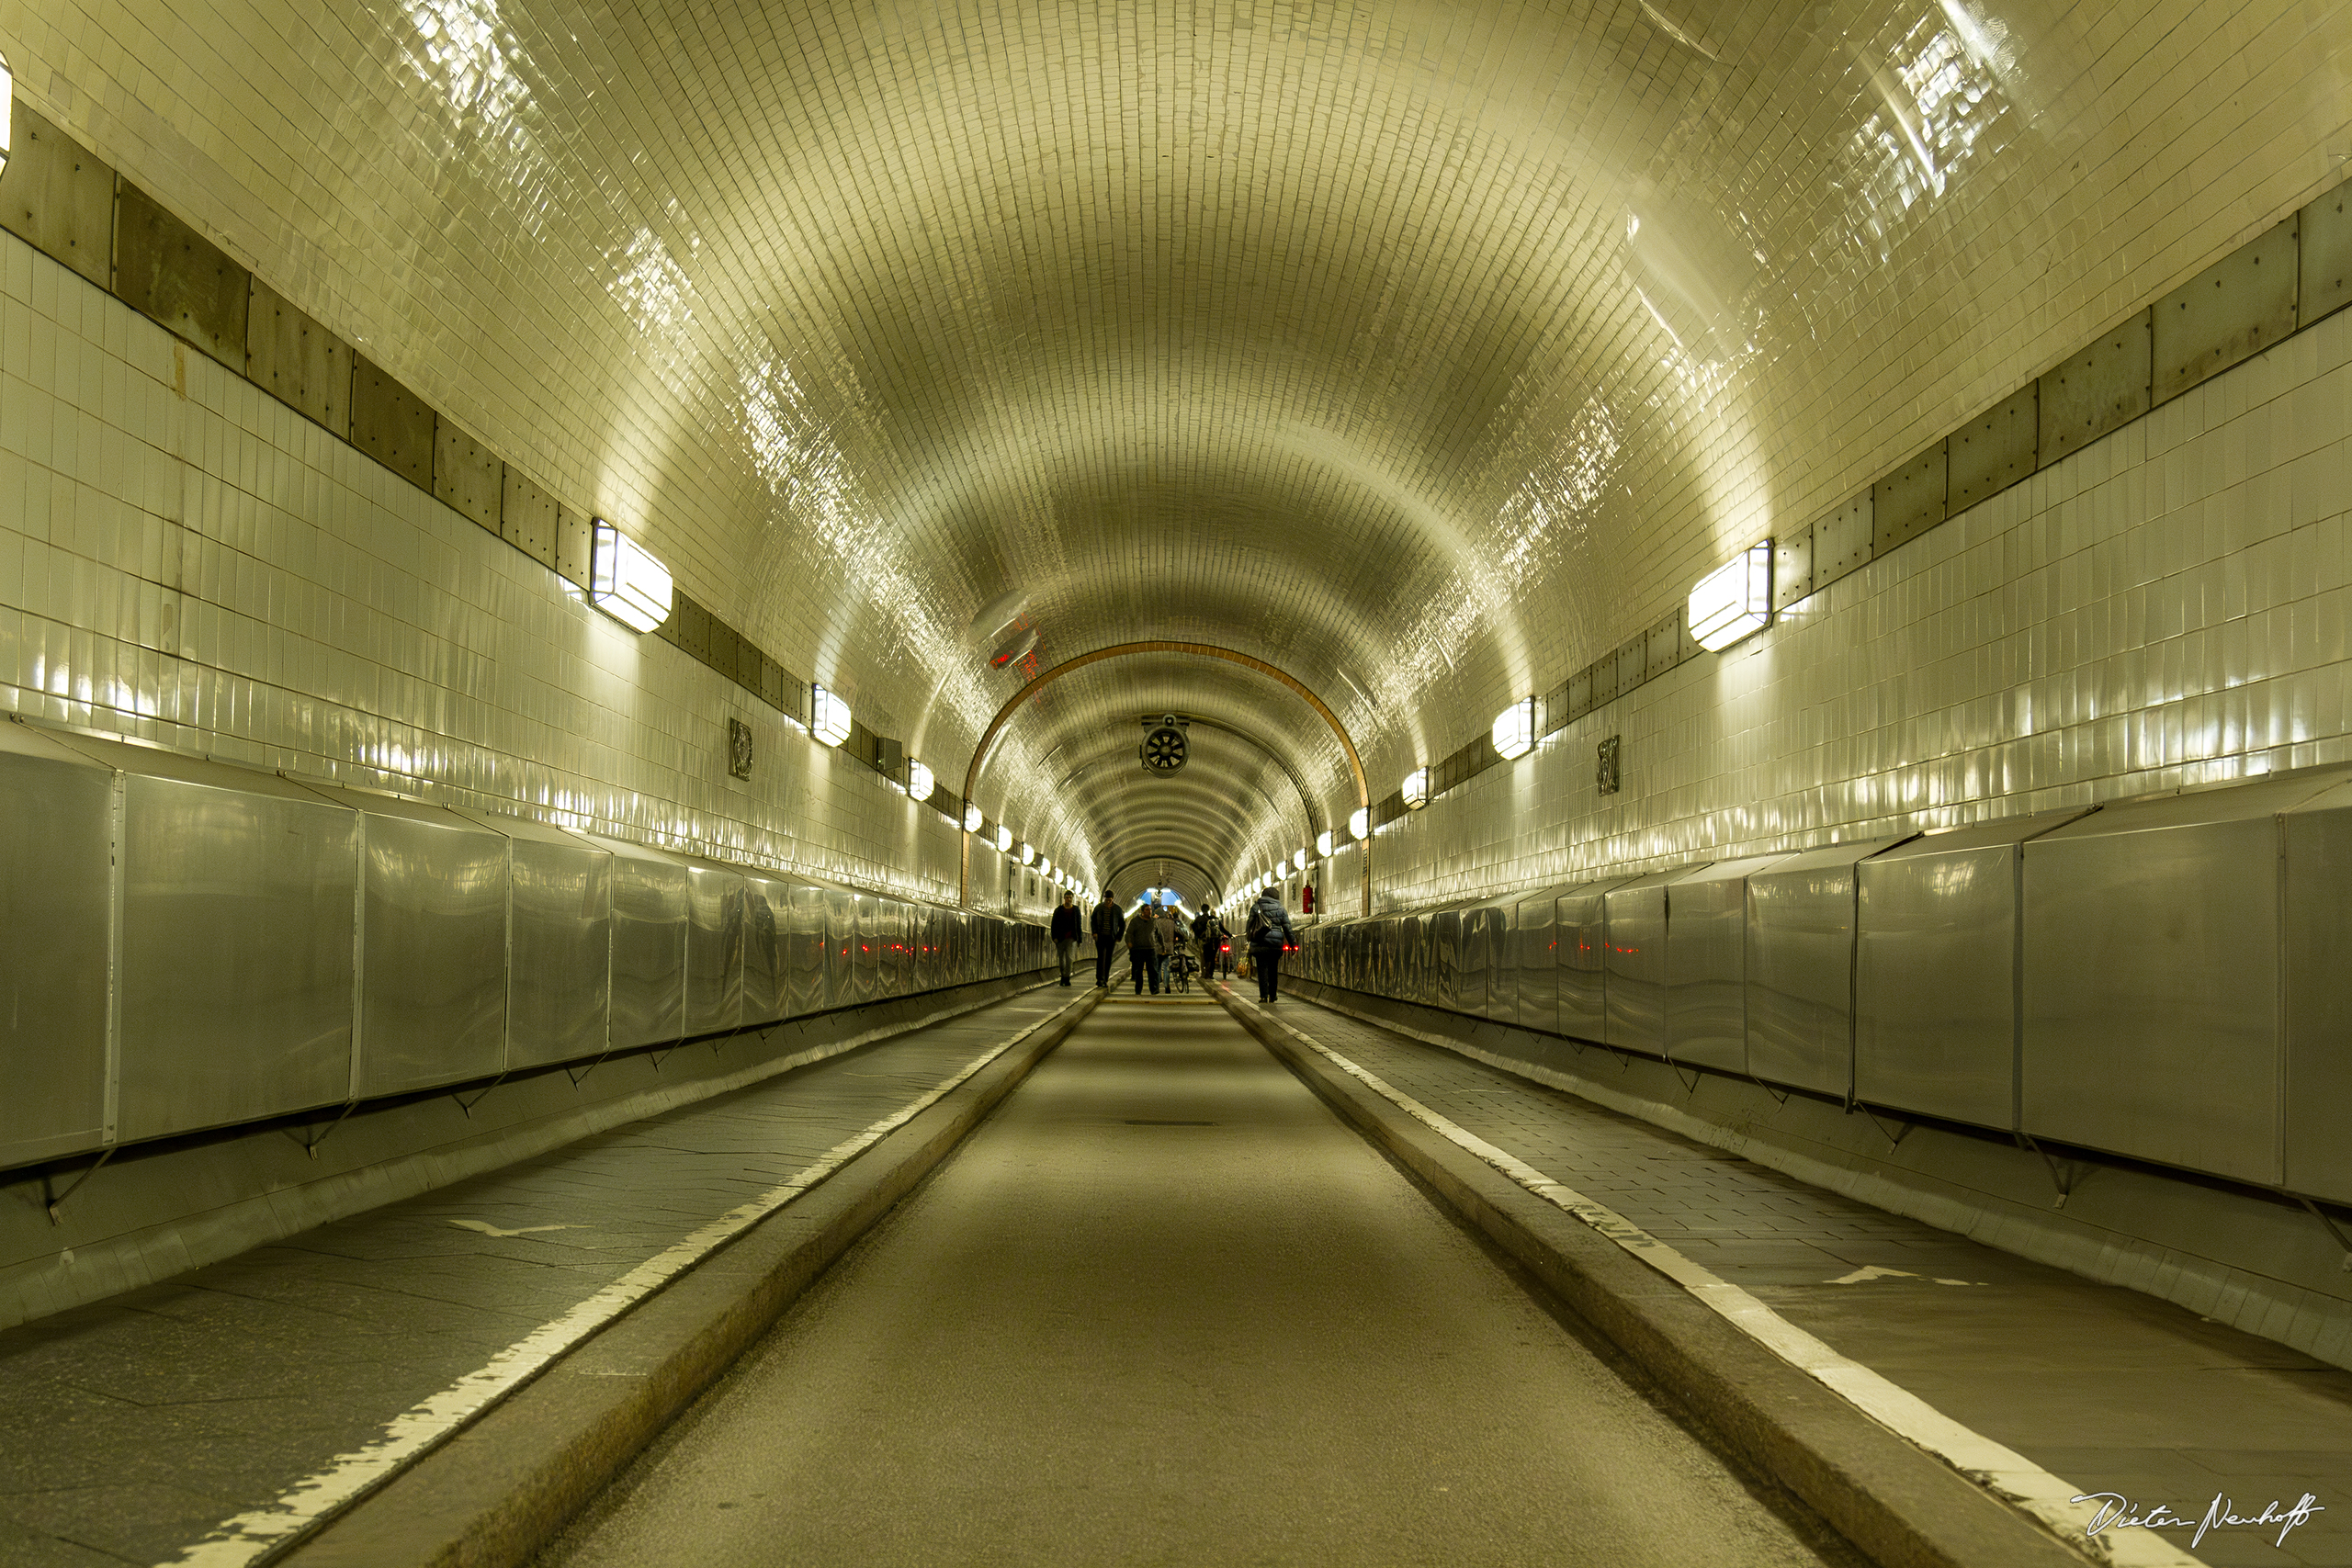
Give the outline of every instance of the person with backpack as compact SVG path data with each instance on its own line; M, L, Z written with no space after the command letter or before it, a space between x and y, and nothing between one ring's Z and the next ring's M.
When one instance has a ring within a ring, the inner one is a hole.
M1148 979L1152 996L1160 994L1165 957L1170 946L1168 930L1160 920L1159 906L1147 903L1127 921L1125 936L1136 995L1142 995Z
M1270 889L1261 893L1248 915L1245 931L1261 1003L1272 1004L1277 1000L1278 975L1281 954L1294 940L1290 919L1278 895Z
M1050 935L1057 953L1060 987L1072 986L1072 954L1081 932L1080 916L1069 891L1063 891L1057 907L1053 912Z
M1106 888L1091 916L1091 931L1096 949L1096 988L1107 990L1110 985L1114 955L1125 932L1125 921L1113 891Z

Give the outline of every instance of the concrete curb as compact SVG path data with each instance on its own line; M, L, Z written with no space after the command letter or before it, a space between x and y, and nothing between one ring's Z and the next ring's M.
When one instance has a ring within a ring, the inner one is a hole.
M1089 991L1027 1039L823 1182L612 1324L490 1413L275 1561L304 1568L503 1568L526 1563L772 1325L814 1280L938 1165L1094 1009L1102 993Z
M2081 1568L2086 1560L2013 1506L1884 1427L1736 1329L1675 1283L1293 1042L1259 1010L1219 990L1218 998L1241 1024L1342 1117L1435 1190L1706 1423L1741 1460L1783 1484L1870 1558L1886 1568Z

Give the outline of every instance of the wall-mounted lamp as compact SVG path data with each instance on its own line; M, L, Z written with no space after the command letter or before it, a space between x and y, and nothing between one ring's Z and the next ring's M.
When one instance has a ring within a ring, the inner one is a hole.
M976 804L967 803L963 815L963 828L968 833L978 833L982 826L983 813Z
M1307 848L1302 847L1295 852L1294 863L1297 871L1302 874L1309 866L1309 855Z
M1335 841L1334 834L1328 829L1317 833L1315 846L1318 855L1327 858L1333 853Z
M995 846L1000 852L1010 853L1013 841L1013 837L1009 828L1000 824L995 836Z
M1430 779L1428 767L1420 767L1408 774L1401 784L1401 793L1404 804L1409 810L1417 810L1426 807L1430 797Z
M0 57L0 167L4 169L11 150L10 132L9 128L13 119L13 72L4 55Z
M927 801L935 788L935 777L932 769L920 761L909 759L907 788L910 797L918 801Z
M1709 651L1720 651L1769 625L1771 614L1771 542L1768 540L1749 547L1731 561L1707 574L1690 592L1688 599L1688 625L1693 639Z
M1533 749L1535 736L1534 700L1532 696L1517 701L1496 716L1490 731L1492 743L1497 753L1505 760L1514 760L1526 754Z
M812 686L811 729L817 739L829 746L838 747L849 737L853 723L853 714L848 703L837 694L820 685Z
M1033 844L1023 841L1019 847L1019 858L1024 866L1031 865L1035 863L1037 852Z
M1348 819L1348 829L1351 838L1360 840L1368 837L1370 829L1370 812L1368 807L1359 807L1351 812Z
M673 586L671 574L660 561L602 518L593 522L590 599L597 607L639 633L652 632L666 621L673 606Z

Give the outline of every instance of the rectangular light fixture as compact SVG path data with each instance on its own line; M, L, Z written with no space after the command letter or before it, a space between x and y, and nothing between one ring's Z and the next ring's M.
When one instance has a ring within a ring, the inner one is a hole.
M1494 718L1490 732L1493 747L1503 760L1513 760L1525 755L1534 748L1534 699L1531 696L1520 700L1505 709Z
M1316 841L1316 849L1318 855L1328 858L1333 853L1335 840L1333 833L1327 829L1318 833Z
M935 788L935 780L933 771L922 761L910 759L908 765L908 777L907 787L910 797L918 801L927 801Z
M1348 829L1351 838L1360 840L1368 837L1370 829L1370 812L1368 807L1358 807L1351 813L1348 821Z
M966 832L978 834L983 823L983 812L976 804L967 803L963 815L963 826Z
M591 603L639 634L653 631L667 620L673 605L673 587L671 574L660 561L605 520L595 519L592 527Z
M829 746L838 747L849 737L854 720L849 704L837 694L820 685L813 685L812 690L811 715L811 730L818 739Z
M1426 807L1430 797L1430 783L1429 769L1421 767L1408 774L1400 786L1403 802L1408 809L1417 810Z
M1752 547L1702 578L1688 597L1688 623L1693 639L1709 651L1720 651L1769 625L1771 614L1771 542L1768 540Z

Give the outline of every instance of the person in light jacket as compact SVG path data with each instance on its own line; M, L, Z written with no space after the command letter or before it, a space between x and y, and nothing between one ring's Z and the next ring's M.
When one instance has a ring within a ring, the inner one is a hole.
M1107 990L1110 984L1114 953L1125 932L1125 921L1113 891L1106 888L1091 917L1091 933L1096 948L1096 987Z
M1152 996L1160 992L1162 965L1170 944L1157 907L1147 903L1127 921L1125 937L1136 994L1142 995L1148 979Z
M1279 897L1272 890L1263 891L1251 908L1245 928L1261 1003L1272 1004L1277 1000L1278 975L1282 953L1294 939L1289 917Z
M1072 985L1072 953L1082 933L1081 917L1075 907L1073 894L1064 891L1053 914L1050 933L1057 951L1059 967L1059 985L1067 988Z

